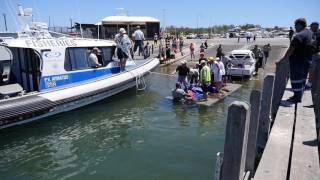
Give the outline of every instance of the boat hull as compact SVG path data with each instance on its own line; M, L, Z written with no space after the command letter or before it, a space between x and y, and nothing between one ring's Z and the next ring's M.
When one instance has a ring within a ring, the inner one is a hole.
M90 104L114 95L132 87L136 86L136 82L137 78L142 77L146 75L159 64L159 59L150 59L144 63L127 71L108 77L98 79L75 86L57 90L33 94L3 101L0 102L0 129L23 124L37 120L60 113L65 112Z

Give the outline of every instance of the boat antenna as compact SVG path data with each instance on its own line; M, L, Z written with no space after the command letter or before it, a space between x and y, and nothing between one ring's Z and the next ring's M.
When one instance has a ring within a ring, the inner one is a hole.
M77 0L76 3L77 8L78 12L78 16L80 21L81 21L80 14L79 3L79 1ZM82 26L81 22L79 22L80 28L81 39L82 37L83 39L83 33Z
M30 30L30 28L28 24L28 17L32 16L32 8L28 8L24 9L23 8L19 3L18 5L18 16L20 17L22 25L21 27L21 31L24 32L29 32Z

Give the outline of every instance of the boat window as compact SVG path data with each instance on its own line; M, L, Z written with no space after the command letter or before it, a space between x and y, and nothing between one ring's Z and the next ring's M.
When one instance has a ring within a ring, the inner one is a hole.
M76 70L86 69L90 68L88 62L88 58L90 51L89 52L88 48L67 48L66 50L64 68L65 66L65 70L69 71Z
M9 79L12 57L12 53L11 52L8 48L4 46L0 46L0 55L1 53L0 60L0 86L4 84L7 84Z
M112 58L114 54L115 48L116 47L102 47L100 48L102 52L102 58L103 62L102 64L106 66L111 60L112 62Z
M90 67L89 58L90 52L92 51L93 47L89 47L89 48L84 47L82 48L68 48L66 49L65 62L64 64L65 70L70 71L85 69L93 68L94 67ZM98 61L103 66L105 66L111 61L114 54L115 48L113 47L97 47L100 51L101 52L97 55Z

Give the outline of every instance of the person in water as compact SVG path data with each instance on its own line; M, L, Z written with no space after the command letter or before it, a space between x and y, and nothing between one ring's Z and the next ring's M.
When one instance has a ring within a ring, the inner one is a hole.
M172 93L173 101L178 102L185 99L188 99L189 95L181 88L181 84L178 82L177 82L175 87L176 88L172 90Z

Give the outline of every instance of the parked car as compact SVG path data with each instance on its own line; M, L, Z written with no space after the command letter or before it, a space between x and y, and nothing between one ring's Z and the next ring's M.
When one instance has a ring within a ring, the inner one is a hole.
M231 76L249 77L254 74L255 70L255 64L256 62L255 57L252 51L250 50L244 50L240 49L242 50L234 50L229 54L230 62L229 66L227 73Z
M198 36L196 34L190 33L185 37L188 39L194 39Z

